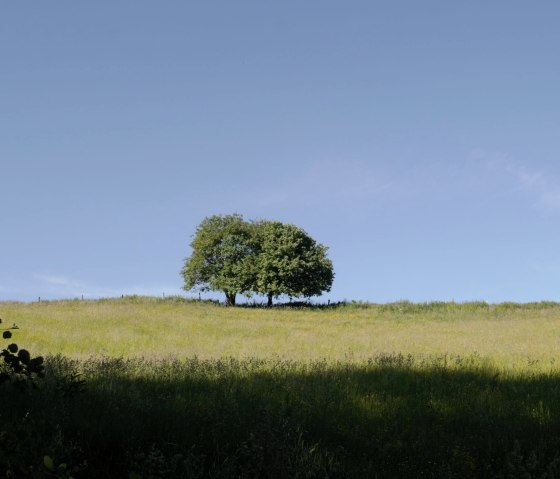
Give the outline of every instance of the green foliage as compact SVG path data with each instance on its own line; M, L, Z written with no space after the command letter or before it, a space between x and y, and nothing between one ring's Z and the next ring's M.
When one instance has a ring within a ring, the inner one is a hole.
M309 297L319 295L325 291L330 291L334 276L332 263L326 256L327 247L316 243L303 229L296 226L275 221L262 221L257 224L258 251L256 261L254 291L268 296L269 306L272 302L272 298L285 294L291 297Z
M254 249L254 229L252 225L244 221L241 215L234 214L225 216L217 215L205 218L198 227L191 244L192 255L187 259L181 272L185 282L184 289L189 290L196 287L203 291L223 291L226 295L226 302L234 306L237 294L250 291L253 278L252 258Z
M44 366L42 357L31 358L30 353L24 349L19 349L18 344L12 343L0 352L0 356L3 360L3 364L0 367L0 385L6 382L10 382L20 388L23 388L29 385L35 385L35 379L40 378L44 376ZM10 339L12 335L11 331L6 330L3 333L3 339Z
M45 454L40 462L41 451L54 451L60 456L73 449L70 445L64 444L65 453L60 453L61 438L58 424L49 424L49 429L58 432L53 437L45 437L42 430L46 420L40 415L31 414L32 404L48 401L53 405L62 406L55 399L70 396L64 393L69 391L65 383L68 379L66 375L59 376L50 384L57 386L50 389L55 395L49 394L49 389L42 381L40 388L37 380L45 378L45 369L43 357L32 358L27 350L19 348L16 343L10 343L0 354L4 362L0 367L0 399L4 407L0 419L0 475L4 477L45 479L51 477L62 479L73 479L75 475L87 467L85 462L79 465L70 466L67 462L60 461L55 463L52 454ZM3 339L10 339L12 335L11 331L3 331ZM70 382L74 379L70 374Z
M217 215L205 218L198 227L191 245L193 254L187 259L181 272L185 281L184 289L189 290L196 288L203 291L223 291L226 296L226 303L231 305L235 304L236 295L240 293L250 295L254 293L267 295L270 306L273 297L284 295L292 297L311 297L330 290L334 276L332 263L326 256L327 247L317 243L301 228L275 221L246 222L240 214L223 216Z

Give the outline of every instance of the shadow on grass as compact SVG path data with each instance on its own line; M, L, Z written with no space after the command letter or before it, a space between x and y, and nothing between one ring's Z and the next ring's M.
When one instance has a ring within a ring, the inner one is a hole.
M406 300L380 304L363 301L342 301L322 303L316 303L309 301L276 302L272 307L267 306L266 301L258 301L254 300L249 302L239 302L234 308L277 310L306 310L313 311L336 310L369 310L376 313L385 314L402 314L406 315L425 314L482 313L491 312L495 314L509 314L510 312L560 310L560 303L548 301L525 303L506 302L493 304L485 301L455 302L449 302L437 301L416 303ZM131 295L123 295L122 297L104 298L92 300L85 300L77 298L72 300L43 300L40 304L45 307L67 303L75 303L94 302L98 304L130 304L135 305L158 304L197 304L210 307L233 308L216 299L199 299L175 295L162 297Z
M3 467L40 469L44 454L76 470L75 477L428 477L560 477L560 375L533 373L513 375L486 368L475 358L466 360L442 358L421 363L408 356L381 356L360 365L254 360L144 362L140 360L100 359L77 363L57 356L49 360L49 378L40 389L21 393L2 388L0 392L3 407L2 426L0 463ZM79 370L86 382L85 390L79 393L74 373Z
M270 307L263 302L238 303L235 308L264 309L320 310L370 310L380 313L414 314L423 313L475 313L482 312L507 313L515 311L538 311L560 308L560 303L547 301L527 303L518 303L508 302L493 304L483 301L459 302L446 302L440 301L417 303L405 300L382 304L359 301L344 301L321 303L313 303L309 301L294 301L277 303Z

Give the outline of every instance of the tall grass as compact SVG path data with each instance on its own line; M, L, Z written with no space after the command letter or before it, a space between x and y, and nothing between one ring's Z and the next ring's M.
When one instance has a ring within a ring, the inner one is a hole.
M491 305L483 302L467 303L436 303L418 304L403 302L382 305L351 303L317 307L287 306L274 308L250 307L227 308L213 303L186 301L181 298L131 298L90 301L59 301L36 303L0 303L0 315L10 324L15 321L20 328L17 336L30 350L39 354L63 354L70 357L85 359L91 356L142 357L157 359L168 357L182 358L195 356L206 359L226 357L245 358L279 358L291 360L361 360L381 354L412 354L416 357L449 354L465 356L477 354L499 367L523 368L526 364L537 362L545 370L556 367L556 354L560 332L560 305L553 303L514 304L510 303Z
M371 305L359 303L331 305L327 307L287 306L270 309L255 307L225 308L216 304L134 297L115 300L0 304L4 324L18 323L14 339L33 353L64 353L48 355L46 379L35 389L17 390L6 384L0 387L0 472L7 477L146 478L262 478L321 477L376 478L411 477L560 478L560 373L556 357L560 325L560 306L554 303L517 304L449 303Z
M57 464L63 463L81 469L75 477L360 477L557 477L560 473L560 374L543 374L527 368L523 374L488 367L477 358L446 357L423 360L398 355L375 357L360 363L303 362L279 360L202 360L198 359L146 361L140 359L98 358L74 362L59 356L48 359L47 382L38 390L17 395L3 387L0 392L3 409L1 445L4 451L19 440L28 447L16 449L21 462L40 471L42 458L46 453ZM71 388L70 373L80 370L86 382L86 391L69 396L64 393Z

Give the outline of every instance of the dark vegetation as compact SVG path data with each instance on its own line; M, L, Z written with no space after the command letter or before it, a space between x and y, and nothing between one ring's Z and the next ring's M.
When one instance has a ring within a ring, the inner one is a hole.
M419 477L560 478L560 374L539 372L507 373L482 366L476 358L443 357L422 362L406 356L378 356L361 364L320 362L310 363L275 360L196 360L145 361L141 359L96 358L80 362L57 356L46 358L44 372L40 359L33 363L38 370L23 375L11 359L5 362L3 372L9 376L0 387L0 473L2 477L67 478L220 478ZM4 350L13 355L22 350L13 348ZM33 364L24 352L23 364Z
M397 313L410 314L436 312L467 312L490 311L496 312L521 311L540 311L549 309L560 308L560 302L546 301L522 303L513 302L491 303L484 301L456 302L436 301L415 303L407 300L403 300L387 303L376 303L364 301L346 300L325 303L313 302L309 300L290 300L290 301L274 303L274 308L278 309L335 310L371 310L383 313ZM205 303L217 306L228 306L216 299L198 299L177 295L170 295L163 297L132 295L127 295L119 298L105 298L90 300L100 303L118 303L143 304L147 302L166 303ZM268 308L267 304L261 301L251 300L246 302L236 304L235 306L243 308ZM50 303L55 304L60 301L54 300L48 301L43 300L44 305ZM75 299L71 301L81 302L85 300Z
M291 300L283 302L278 302L273 305L275 309L338 310L370 310L385 313L397 313L410 314L436 312L468 312L491 311L497 312L520 311L540 311L550 309L560 308L560 303L553 301L545 301L522 303L512 302L490 303L483 301L455 302L451 301L412 302L408 300L403 300L387 303L377 303L365 301L347 300L328 302L314 302L310 300ZM42 304L46 306L50 304L55 305L59 303L92 301L100 304L109 303L129 304L162 303L182 304L187 303L200 303L211 304L215 306L228 306L216 299L199 299L177 295L167 295L163 297L135 295L123 295L122 297L87 299L41 300ZM251 299L246 302L238 302L235 306L242 308L259 308L268 309L267 304L255 299Z

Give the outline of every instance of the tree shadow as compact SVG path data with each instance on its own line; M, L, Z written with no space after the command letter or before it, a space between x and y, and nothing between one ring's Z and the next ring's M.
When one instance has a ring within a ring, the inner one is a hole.
M254 302L240 303L236 304L235 308L260 309L277 309L284 310L282 309L293 310L321 310L338 309L351 304L344 301L323 303L313 303L309 301L298 301L278 302L269 307L266 302L262 302L252 301Z

